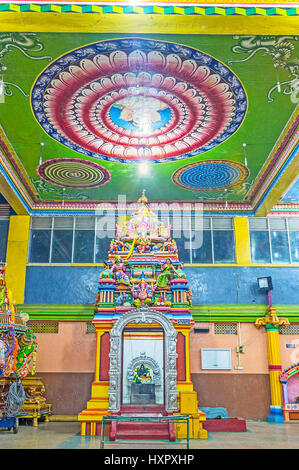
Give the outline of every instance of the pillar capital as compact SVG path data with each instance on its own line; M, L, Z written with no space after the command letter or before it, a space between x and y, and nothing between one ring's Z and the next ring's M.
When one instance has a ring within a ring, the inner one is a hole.
M255 325L258 329L261 326L265 326L266 330L269 331L274 331L278 330L278 326L282 325L286 327L290 325L290 323L288 319L283 317L278 317L276 313L276 308L274 307L268 307L268 312L265 316L260 318L255 321Z

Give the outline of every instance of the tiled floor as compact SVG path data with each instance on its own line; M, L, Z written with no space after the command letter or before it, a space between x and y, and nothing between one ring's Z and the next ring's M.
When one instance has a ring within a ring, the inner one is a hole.
M271 423L259 421L247 421L247 432L239 433L220 433L210 432L207 440L190 440L190 449L299 449L299 423ZM100 449L100 436L94 437L87 436L83 438L80 434L80 424L77 422L55 422L43 423L41 422L37 428L27 425L21 425L17 434L0 428L0 449ZM125 441L105 442L105 449L181 449L186 449L186 442L183 440L172 443L165 441Z

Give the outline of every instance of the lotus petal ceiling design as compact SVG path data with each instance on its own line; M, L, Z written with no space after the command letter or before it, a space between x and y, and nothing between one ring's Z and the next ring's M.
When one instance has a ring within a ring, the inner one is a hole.
M82 47L67 53L53 62L37 77L31 93L31 105L35 117L46 133L65 146L89 157L115 162L132 163L143 160L159 163L183 159L203 153L228 139L241 125L247 111L247 100L245 91L240 81L228 67L212 57L193 48L162 41L129 38L103 41Z

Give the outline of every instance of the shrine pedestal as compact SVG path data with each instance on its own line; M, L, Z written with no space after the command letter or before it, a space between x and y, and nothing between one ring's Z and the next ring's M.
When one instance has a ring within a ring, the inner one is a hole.
M131 404L137 404L135 405L146 404L155 404L156 402L155 391L155 384L139 383L132 383L131 386Z

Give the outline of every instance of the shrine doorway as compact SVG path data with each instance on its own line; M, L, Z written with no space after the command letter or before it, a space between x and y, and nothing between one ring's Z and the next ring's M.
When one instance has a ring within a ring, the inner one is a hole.
M122 353L122 390L121 401L122 405L164 405L165 398L164 393L164 332L160 325L156 323L152 324L150 328L144 328L130 322L123 330Z
M140 307L125 314L117 320L110 333L110 341L111 347L110 351L109 390L109 411L119 411L123 405L159 405L164 407L166 411L177 411L177 394L176 381L177 377L176 360L177 356L176 349L176 331L172 324L165 315L148 307ZM142 383L133 379L140 368L146 370Z

